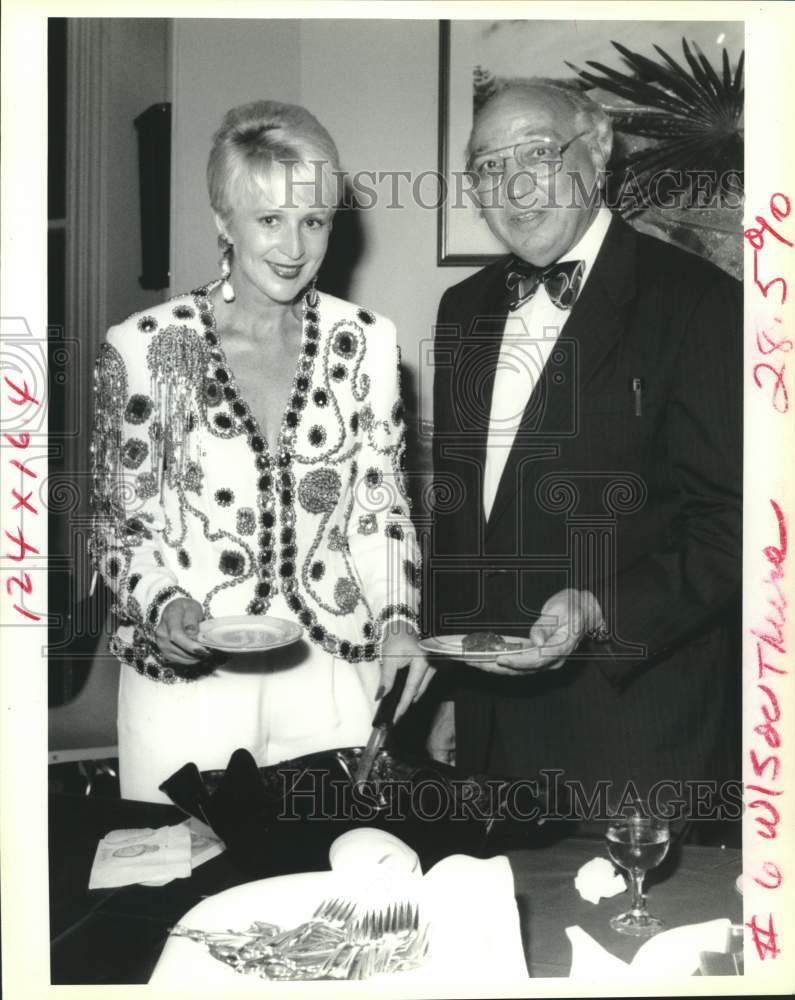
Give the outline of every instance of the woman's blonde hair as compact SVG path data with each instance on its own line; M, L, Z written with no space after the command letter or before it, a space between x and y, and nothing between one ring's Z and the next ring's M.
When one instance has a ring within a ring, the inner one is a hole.
M207 167L207 179L210 201L214 212L223 219L228 219L233 209L235 189L268 175L278 163L313 167L317 180L341 173L337 148L329 133L311 113L301 106L262 100L235 107L226 113L220 127L215 133Z

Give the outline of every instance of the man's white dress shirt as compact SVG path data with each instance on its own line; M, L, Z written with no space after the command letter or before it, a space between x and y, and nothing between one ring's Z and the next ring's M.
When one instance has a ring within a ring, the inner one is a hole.
M531 299L514 312L508 314L502 338L493 391L485 463L483 497L485 516L489 518L503 472L527 403L560 335L570 312L559 308L551 301L542 282ZM608 208L602 206L597 212L590 226L578 242L560 260L584 260L585 268L581 289L586 282L608 229L612 216Z

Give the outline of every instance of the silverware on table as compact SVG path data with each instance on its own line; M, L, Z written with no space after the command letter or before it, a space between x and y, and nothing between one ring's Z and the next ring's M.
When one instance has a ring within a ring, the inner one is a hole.
M211 955L240 973L278 980L367 979L374 975L403 971L420 965L428 953L428 926L421 924L417 905L408 901L396 902L380 910L370 910L355 916L356 903L336 898L323 901L310 919L297 927L283 930L275 925L257 922L244 931L206 932L176 925L170 933L206 945Z

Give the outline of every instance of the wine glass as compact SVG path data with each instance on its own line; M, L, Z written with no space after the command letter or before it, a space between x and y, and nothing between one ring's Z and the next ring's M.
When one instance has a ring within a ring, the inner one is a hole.
M622 808L622 813L610 820L606 835L607 850L614 863L627 870L630 875L633 895L631 909L610 919L611 927L619 933L640 937L650 937L665 927L661 920L649 914L642 889L645 873L662 862L668 851L670 840L670 831L667 821L659 819L652 814L645 800L635 800Z

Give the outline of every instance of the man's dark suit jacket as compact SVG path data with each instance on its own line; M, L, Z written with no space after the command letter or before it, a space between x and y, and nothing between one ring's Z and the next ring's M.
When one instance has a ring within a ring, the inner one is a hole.
M494 375L506 314L503 260L448 289L441 301L435 337L434 407L436 508L426 579L426 621L435 632L452 634L487 629L526 636L546 599L565 587L592 589L598 595L614 638L605 648L586 641L561 669L514 680L456 666L457 760L465 769L537 776L541 768L559 769L590 787L600 779L621 783L632 779L643 792L653 781L734 777L740 679L738 624L741 575L741 285L704 260L637 232L615 217L591 273L527 405L487 524L482 507L483 468Z

